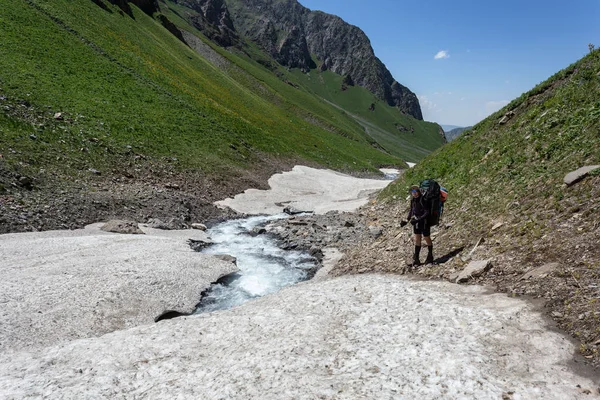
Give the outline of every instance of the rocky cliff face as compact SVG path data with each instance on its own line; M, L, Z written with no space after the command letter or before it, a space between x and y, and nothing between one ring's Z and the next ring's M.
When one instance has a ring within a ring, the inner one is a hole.
M305 25L306 38L310 52L316 56L322 63L321 69L328 69L341 75L350 75L355 84L367 89L392 106L397 106L400 110L421 120L423 119L417 96L407 88L396 81L381 61L375 56L368 37L359 28L349 24L336 16L317 11L312 11L307 14Z
M342 76L348 76L355 84L365 88L392 106L396 106L402 112L422 120L421 109L416 95L407 88L396 81L386 67L375 55L368 38L362 30L347 23L337 16L307 9L294 0L176 0L176 2L193 9L202 15L192 23L210 38L225 46L235 44L237 35L243 36L257 44L280 64L293 68L299 68L306 72L317 67L312 57L317 57L321 71L328 69Z
M174 2L187 7L197 12L198 16L192 17L190 22L207 37L221 46L226 47L232 46L239 43L239 37L236 32L227 7L223 0L174 0Z

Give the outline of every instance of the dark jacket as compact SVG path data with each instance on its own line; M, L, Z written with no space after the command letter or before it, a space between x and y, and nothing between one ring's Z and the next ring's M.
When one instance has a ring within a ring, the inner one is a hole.
M421 221L426 222L429 215L429 210L430 208L426 200L425 200L421 194L419 197L411 199L411 204L408 216L406 217L409 222L413 216L417 221Z

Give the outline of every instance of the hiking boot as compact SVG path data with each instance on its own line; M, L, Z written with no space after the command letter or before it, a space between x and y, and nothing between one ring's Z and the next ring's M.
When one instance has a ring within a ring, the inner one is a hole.
M433 251L433 246L429 246L428 249L428 254L426 258L424 263L427 264L431 264L434 262Z
M420 249L421 251L421 246L416 246L415 244L415 251L414 253L412 266L414 267L422 265L419 259Z
M420 266L421 264L420 260L419 260L418 256L415 255L413 258L412 266L415 267Z

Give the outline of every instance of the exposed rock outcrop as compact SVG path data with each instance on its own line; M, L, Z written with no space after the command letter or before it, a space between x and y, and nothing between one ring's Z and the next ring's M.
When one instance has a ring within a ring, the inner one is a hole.
M191 18L191 23L208 37L222 46L230 46L239 42L239 36L245 37L255 43L282 65L292 68L298 68L306 72L317 67L313 56L319 60L319 71L329 70L343 76L351 76L353 83L368 90L391 106L397 107L399 111L410 115L419 120L423 119L418 99L412 91L395 80L387 68L375 55L368 38L362 30L345 22L339 17L318 11L312 11L304 7L295 0L276 1L271 0L176 0L177 3L188 7L200 14Z
M182 32L178 29L176 25L169 20L165 15L161 14L159 14L156 18L163 26L164 27L181 41L187 44L183 36Z
M175 0L174 2L187 7L199 13L191 17L190 21L194 27L201 31L204 35L221 46L226 47L239 43L239 37L234 28L227 6L223 0Z

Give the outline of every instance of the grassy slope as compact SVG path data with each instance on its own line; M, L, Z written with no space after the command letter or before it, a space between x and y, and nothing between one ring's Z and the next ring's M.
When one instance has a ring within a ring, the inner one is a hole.
M430 177L438 179L450 192L444 220L453 223L451 228L440 230L436 240L439 255L464 246L469 250L480 237L486 239L481 257L494 258L494 270L481 280L516 295L523 294L545 298L548 309L559 325L581 341L580 352L600 366L600 324L600 308L597 287L600 272L600 170L569 188L562 182L566 174L586 165L600 165L600 51L597 50L539 85L428 157L380 194L381 198L388 201L406 196L406 189L412 183ZM550 262L558 262L558 269L546 277L530 280L520 280L522 273ZM456 258L422 273L449 277L465 263ZM513 114L507 123L500 124L500 120L512 110Z
M432 153L421 163L383 193L383 197L403 193L408 184L429 177L438 178L452 193L450 206L457 209L466 199L470 203L469 208L476 210L486 210L491 215L502 213L513 201L525 198L558 204L568 193L569 189L563 186L562 180L567 173L584 165L600 163L600 77L596 75L600 69L600 52L595 51L512 102L503 109L492 115L452 142ZM511 110L516 113L506 124L498 124L502 116Z
M246 44L243 52L233 48L226 50L207 39L188 22L189 18L197 14L194 11L169 1L162 1L161 11L181 29L194 34L221 56L233 64L222 69L229 77L253 92L259 93L270 102L286 108L303 118L308 116L319 119L319 125L325 125L327 130L337 133L355 140L372 142L366 134L361 126L334 108L325 104L302 88L297 88L286 83L292 76L286 69L278 65L255 45L250 42ZM272 65L276 74L264 67L258 61Z
M307 75L297 70L294 73L295 80L312 92L326 100L339 106L367 128L370 135L389 152L409 161L419 161L432 151L442 145L443 141L437 124L417 120L410 116L399 113L397 109L386 104L365 89L357 86L350 86L342 90L342 77L329 71L322 72L312 71ZM369 109L371 104L375 104L375 108L372 112ZM401 131L398 127L402 127Z
M420 121L406 115L399 113L397 109L382 102L365 89L358 87L350 87L345 91L341 90L342 77L329 71L322 73L312 70L310 74L304 74L298 69L288 70L281 67L276 68L282 79L278 78L272 73L259 66L254 60L270 60L267 56L250 43L244 51L252 57L247 57L243 54L233 54L213 45L216 51L280 94L290 102L320 118L322 122L341 128L343 133L355 138L362 138L372 143L375 142L391 154L410 161L418 161L444 143L436 124ZM193 32L202 37L185 19L195 12L166 0L163 12L182 29ZM332 112L331 103L344 112ZM294 88L284 82L284 80L297 84L299 88ZM377 103L374 112L368 110L371 103ZM239 79L239 74L232 74L233 79ZM400 131L397 126L403 126L406 131Z
M180 168L220 171L237 166L247 167L261 159L256 155L262 152L282 157L298 156L334 168L369 169L382 164L401 164L401 160L375 150L361 134L358 125L331 107L319 106L332 129L325 129L306 121L307 111L286 98L295 98L284 91L262 96L221 71L171 35L155 21L134 7L135 20L119 13L116 7L110 14L89 1L6 0L1 18L5 35L0 50L0 92L12 108L1 120L0 152L9 163L26 163L35 168L42 167L58 171L71 171L115 165L130 148L157 160L175 160ZM18 124L17 120L31 121L32 117L19 111L17 101L26 102L27 114L37 114L43 125ZM60 110L70 118L56 123L47 117ZM29 142L28 134L37 134L37 146ZM287 84L285 90L298 91Z

